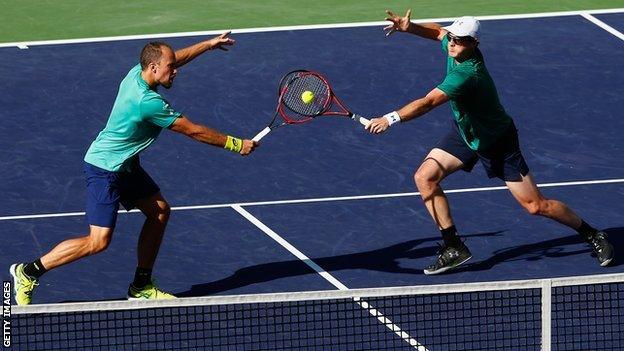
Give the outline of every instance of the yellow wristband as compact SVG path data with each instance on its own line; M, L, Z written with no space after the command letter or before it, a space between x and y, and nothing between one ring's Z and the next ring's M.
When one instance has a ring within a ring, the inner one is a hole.
M228 135L227 138L224 148L231 151L238 153L241 151L243 143L241 139L233 137Z

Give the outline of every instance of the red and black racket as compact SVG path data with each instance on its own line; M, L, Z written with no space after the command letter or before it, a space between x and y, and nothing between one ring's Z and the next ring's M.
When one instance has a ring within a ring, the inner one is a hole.
M253 138L254 141L258 141L268 134L272 130L287 124L298 124L308 122L318 116L325 115L345 116L357 121L366 126L370 120L355 114L348 110L340 100L335 95L327 80L320 73L304 70L297 70L288 73L280 80L278 95L279 96L276 111L269 125ZM278 114L284 121L276 121Z

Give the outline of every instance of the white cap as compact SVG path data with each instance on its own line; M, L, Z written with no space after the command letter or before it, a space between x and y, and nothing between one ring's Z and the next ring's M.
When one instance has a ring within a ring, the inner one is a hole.
M446 30L452 34L459 37L468 36L475 38L478 38L478 32L480 28L480 24L478 20L473 17L469 16L464 16L454 21L450 26L441 27Z

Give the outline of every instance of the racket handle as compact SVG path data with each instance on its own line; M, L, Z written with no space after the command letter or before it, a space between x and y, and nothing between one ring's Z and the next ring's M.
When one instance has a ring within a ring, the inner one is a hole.
M363 125L365 126L369 124L367 123L370 123L370 120L364 117L354 114L352 114L351 119L352 119L359 122Z
M271 128L269 127L267 127L264 129L255 136L252 140L256 142L258 142L271 131Z

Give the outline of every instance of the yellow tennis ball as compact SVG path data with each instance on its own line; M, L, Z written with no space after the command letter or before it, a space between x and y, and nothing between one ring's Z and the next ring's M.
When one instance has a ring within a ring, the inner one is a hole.
M309 104L312 102L313 102L315 96L314 95L311 91L307 90L308 91L304 91L301 95L301 99L305 104Z

